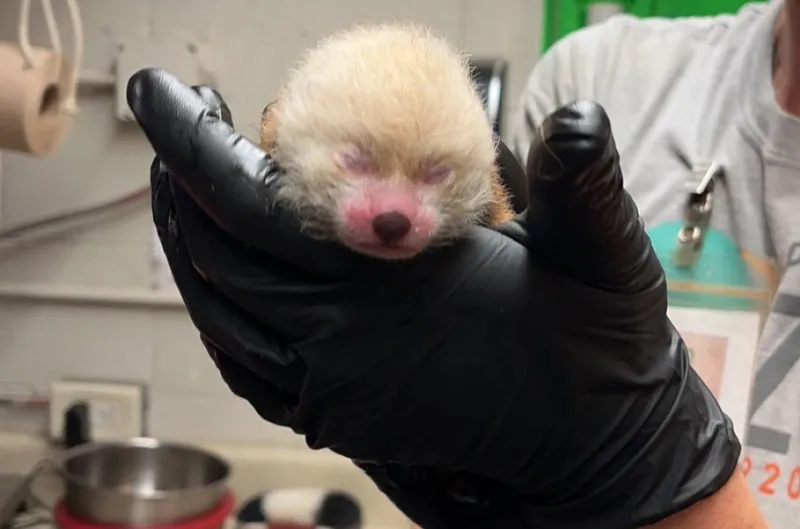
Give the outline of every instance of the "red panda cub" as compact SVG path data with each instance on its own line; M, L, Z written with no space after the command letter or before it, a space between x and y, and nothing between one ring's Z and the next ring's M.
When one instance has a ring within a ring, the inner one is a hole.
M495 139L464 54L423 27L405 24L358 26L331 36L306 53L299 66L292 71L277 99L263 110L260 128L260 144L285 172L278 198L296 212L306 230L317 238L336 241L361 254L388 260L409 259L429 247L444 244L464 234L473 225L498 225L511 219L513 212L495 162Z

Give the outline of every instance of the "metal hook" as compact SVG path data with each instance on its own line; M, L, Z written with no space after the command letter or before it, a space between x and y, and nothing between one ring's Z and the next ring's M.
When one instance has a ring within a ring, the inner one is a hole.
M710 224L713 207L713 192L715 183L723 174L723 166L713 161L705 170L694 170L696 177L692 182L692 186L684 207L684 224L677 236L676 247L673 257L674 265L681 267L689 267L694 265L698 258L702 248L706 232Z

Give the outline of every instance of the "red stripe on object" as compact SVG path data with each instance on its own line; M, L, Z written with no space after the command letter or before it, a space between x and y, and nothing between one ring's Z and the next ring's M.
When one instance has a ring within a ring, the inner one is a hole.
M217 507L197 517L175 523L171 523L137 527L137 529L220 529L234 508L235 501L233 495L229 493L220 503ZM129 529L128 526L116 524L107 524L81 520L75 517L67 511L64 501L60 500L54 509L53 516L56 526L60 529Z

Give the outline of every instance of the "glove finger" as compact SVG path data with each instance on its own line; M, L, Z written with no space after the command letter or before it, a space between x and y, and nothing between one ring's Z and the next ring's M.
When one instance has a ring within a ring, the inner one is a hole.
M262 150L240 135L225 121L226 107L211 89L194 90L163 70L145 69L134 74L129 81L127 95L129 104L137 120L160 159L172 170L175 179L217 224L245 244L252 245L277 258L324 275L334 276L352 273L354 254L337 245L320 243L302 235L296 218L277 204L275 198L282 172Z
M248 369L286 393L297 394L301 388L305 369L301 359L292 351L280 337L228 300L205 281L192 262L182 234L182 226L177 209L168 221L169 229L159 231L159 239L175 282L195 326L202 334ZM160 216L164 210L163 205L173 201L171 196L177 186L171 185L161 185L157 196Z
M619 159L607 114L599 104L588 101L578 101L555 111L541 125L532 143L527 162L529 189L529 205L526 218L533 248L581 281L603 289L626 293L637 292L657 286L663 286L663 271L655 255L633 200L624 189Z
M521 213L527 208L528 202L527 179L525 172L513 154L503 141L499 141L497 148L497 156L496 161L499 171L501 180L510 195L512 207L516 213Z

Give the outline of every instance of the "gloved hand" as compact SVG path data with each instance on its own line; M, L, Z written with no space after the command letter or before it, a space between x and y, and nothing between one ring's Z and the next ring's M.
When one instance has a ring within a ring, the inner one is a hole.
M625 192L608 118L600 106L583 101L558 110L543 124L528 160L529 207L516 221L495 230L476 227L465 240L400 264L365 258L339 246L312 241L300 233L295 219L274 202L274 193L283 175L266 154L234 131L224 100L210 88L189 88L162 70L142 70L130 80L127 100L157 154L151 170L154 221L178 287L204 343L232 391L250 402L262 417L304 435L311 449L328 448L355 461L409 518L425 528L630 528L656 521L719 489L733 473L740 449L728 419L689 365L685 347L667 318L664 277L630 198ZM507 150L500 150L500 164L506 172L521 171Z

